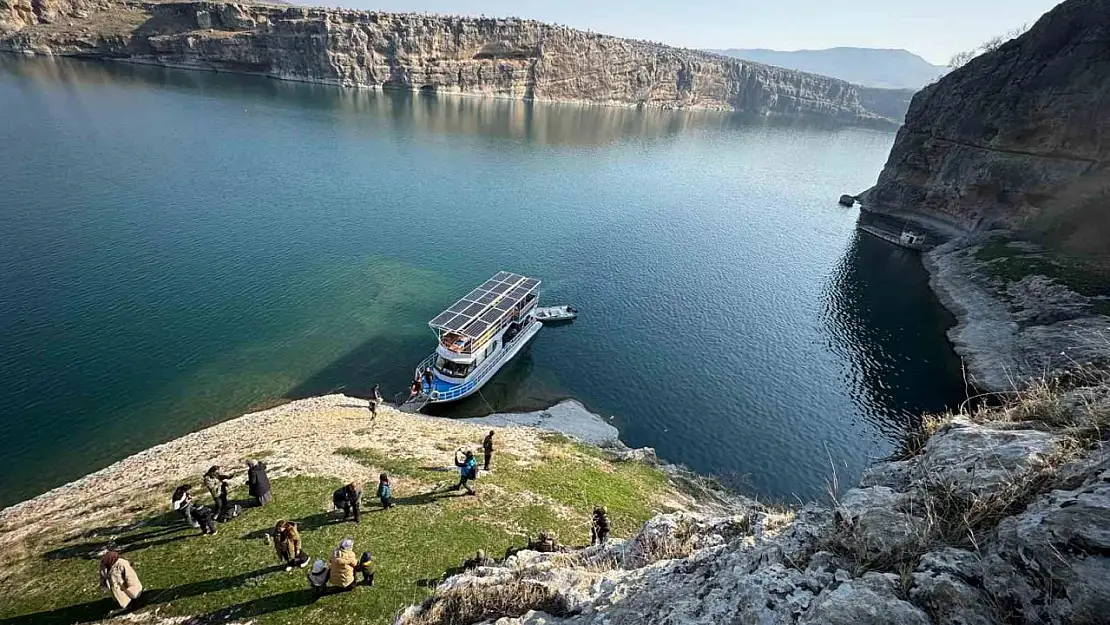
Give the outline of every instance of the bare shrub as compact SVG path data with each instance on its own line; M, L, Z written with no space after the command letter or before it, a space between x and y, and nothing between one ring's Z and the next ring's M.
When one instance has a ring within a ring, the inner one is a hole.
M424 602L419 613L407 620L407 625L470 625L503 617L519 617L531 610L541 611L558 617L567 616L571 614L564 598L542 584L521 579L517 579L503 584L489 585L468 584L437 593Z
M1030 25L1027 23L990 39L974 49L958 53L952 56L948 64L949 69L956 69L965 65L972 60L982 55L996 50L1006 43L1020 36L1029 30Z

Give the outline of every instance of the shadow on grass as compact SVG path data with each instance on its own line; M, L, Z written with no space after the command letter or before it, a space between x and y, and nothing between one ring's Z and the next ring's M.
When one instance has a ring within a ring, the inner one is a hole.
M224 623L232 620L239 621L245 621L262 615L307 605L316 601L319 597L312 590L305 588L259 598L223 608L190 620L190 624Z
M164 589L147 589L137 601L136 612L140 612L149 606L168 603L182 599L239 586L248 580L284 570L283 566L277 565L236 575L190 583ZM41 612L0 619L0 625L30 625L48 623L68 624L75 623L85 623L105 618L111 610L119 606L111 599L106 597L101 599ZM307 595L306 599L312 599L312 592L306 588L303 593L294 591L250 601L217 611L221 613L242 606L245 611L261 610L242 615L235 613L236 617L257 615L306 604L296 602L303 600L294 595Z
M107 537L103 540L63 546L47 552L42 556L47 560L86 559L98 559L103 550L111 548L121 553L128 553L181 540L197 531L178 521L180 526L162 528L143 533L124 536L113 539Z

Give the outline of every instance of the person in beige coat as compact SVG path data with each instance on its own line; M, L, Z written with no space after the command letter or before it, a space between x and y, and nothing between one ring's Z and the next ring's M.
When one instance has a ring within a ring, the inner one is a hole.
M140 580L129 562L119 556L118 552L108 551L101 557L99 570L101 587L106 588L111 592L121 609L127 609L141 595L143 588Z
M355 571L359 561L353 550L353 540L349 538L344 538L332 555L329 563L330 571L329 583L333 592L339 592L353 590L356 584Z

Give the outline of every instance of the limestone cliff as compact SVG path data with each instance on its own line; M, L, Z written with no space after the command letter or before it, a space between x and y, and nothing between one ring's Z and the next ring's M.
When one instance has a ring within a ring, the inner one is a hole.
M1041 18L1026 34L969 63L916 94L882 173L866 201L867 208L878 211L911 211L937 218L965 230L998 227L1027 227L1105 196L1110 189L1107 167L1110 151L1110 0L1067 0ZM1105 213L1104 202L1098 201L1099 211Z
M187 2L152 3L100 0L0 0L0 50L84 56L164 65L261 74L277 78L354 87L378 87L526 99L665 108L698 108L737 111L754 115L884 125L899 123L903 94L894 91L889 98L872 90L862 97L860 90L845 81L641 41L621 39L527 20L448 17L264 5Z

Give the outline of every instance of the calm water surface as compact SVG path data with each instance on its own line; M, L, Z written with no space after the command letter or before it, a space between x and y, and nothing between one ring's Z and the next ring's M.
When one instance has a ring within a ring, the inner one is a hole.
M925 274L913 255L855 233L856 212L837 206L835 198L873 183L894 136L872 131L752 123L730 115L651 112L355 92L248 77L3 56L0 66L0 385L0 505L18 501L154 444L256 408L336 390L360 396L377 380L388 391L402 391L413 367L435 344L426 320L500 268L541 277L546 302L578 305L584 316L570 326L546 329L476 397L447 410L449 416L542 407L568 395L609 416L630 445L656 447L660 455L774 498L818 497L834 466L848 482L871 460L889 452L915 413L951 405L963 397L958 362L942 336L952 321L927 290Z

